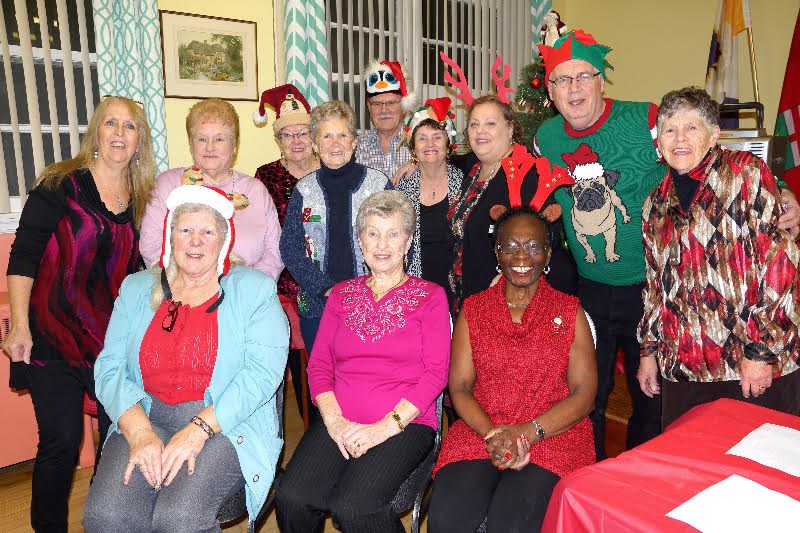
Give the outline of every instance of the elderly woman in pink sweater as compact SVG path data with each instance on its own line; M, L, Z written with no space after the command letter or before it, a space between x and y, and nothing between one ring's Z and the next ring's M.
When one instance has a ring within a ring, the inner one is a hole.
M360 206L355 223L360 246L370 274L336 284L330 291L311 356L308 372L310 392L322 415L304 435L286 468L277 492L277 519L282 532L322 532L326 513L330 512L343 531L402 532L403 526L389 504L403 481L432 448L437 424L435 401L446 384L449 367L450 326L447 300L442 286L408 275L403 268L415 229L415 211L409 200L399 191L380 191L369 196Z
M218 98L209 98L192 106L186 119L186 126L193 162L193 166L174 168L166 171L158 176L155 188L141 224L140 251L147 267L152 266L160 257L162 250L164 219L166 212L166 199L176 187L186 184L213 186L224 191L235 207L234 221L236 228L233 253L246 266L254 268L276 279L284 268L278 249L281 231L275 205L265 186L259 181L232 168L238 146L239 130L239 117L231 104Z

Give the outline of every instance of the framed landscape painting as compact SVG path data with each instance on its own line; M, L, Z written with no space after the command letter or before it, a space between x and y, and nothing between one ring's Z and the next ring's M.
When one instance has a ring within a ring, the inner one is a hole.
M228 100L258 100L257 79L256 22L205 16L161 10L160 14L165 88L165 97L192 98L219 97Z

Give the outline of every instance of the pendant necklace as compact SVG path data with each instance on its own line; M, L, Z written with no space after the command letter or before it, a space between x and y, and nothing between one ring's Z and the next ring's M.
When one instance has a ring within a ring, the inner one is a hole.
M119 194L111 190L108 184L103 179L103 184L107 192L114 195L116 198L116 204L118 209L121 210L124 208L124 205ZM91 171L92 169L93 176L97 177L94 161L91 166Z

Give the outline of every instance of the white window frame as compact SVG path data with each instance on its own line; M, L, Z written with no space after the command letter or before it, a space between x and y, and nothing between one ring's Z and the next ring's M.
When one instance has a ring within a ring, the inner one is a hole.
M454 99L455 90L442 84L422 83L426 65L425 47L434 44L437 50L435 70L438 79L445 68L438 56L438 51L443 50L458 63L464 52L480 58L468 69L464 69L473 97L496 91L489 69L499 52L511 67L511 75L504 85L515 89L523 67L532 62L532 38L529 0L378 0L376 12L369 10L366 25L354 25L341 22L343 10L347 14L344 20L353 21L353 12L363 12L364 4L372 5L373 0L326 0L326 13L330 64L329 81L332 93L351 104L359 118L360 129L369 128L369 117L364 100L361 72L369 59L385 59L401 61L410 79L410 84L417 93L420 105L429 98L449 96L454 100L457 124L460 130L467 119L462 101ZM445 35L426 36L422 18L423 10L434 8L433 17L437 21L439 7L445 8L449 22L443 23ZM480 31L472 31L472 42L454 42L457 32L453 30L458 21L459 7L470 6L476 10L465 16L467 23ZM349 74L342 74L334 60L331 35L335 32L337 36L335 53L338 59L343 56L343 39L350 38L350 54L347 58ZM362 65L354 65L353 44L360 50ZM388 27L380 28L387 12L396 14L388 17ZM331 6L336 8L337 20L331 20ZM378 47L374 46L372 40L378 36ZM480 21L475 20L475 12L480 12ZM389 42L388 47L383 44L387 37Z

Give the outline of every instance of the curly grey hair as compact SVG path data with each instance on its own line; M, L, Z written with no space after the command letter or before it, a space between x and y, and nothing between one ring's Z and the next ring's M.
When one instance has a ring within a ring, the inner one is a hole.
M345 102L338 100L334 100L319 105L313 109L311 113L310 126L312 140L318 144L317 137L321 124L332 118L339 118L344 119L347 123L349 131L354 139L357 135L357 127L355 114L351 106Z
M367 218L374 215L384 218L388 218L398 214L402 215L403 223L403 230L406 238L413 236L416 223L416 212L414 207L410 200L402 192L395 190L384 190L372 194L363 201L358 210L356 221L356 227L357 235L361 235L365 228L366 224Z
M682 109L695 110L704 121L709 129L719 125L720 106L706 91L698 87L687 87L666 93L660 102L657 118L657 124L659 132L661 128L663 120L669 118Z

